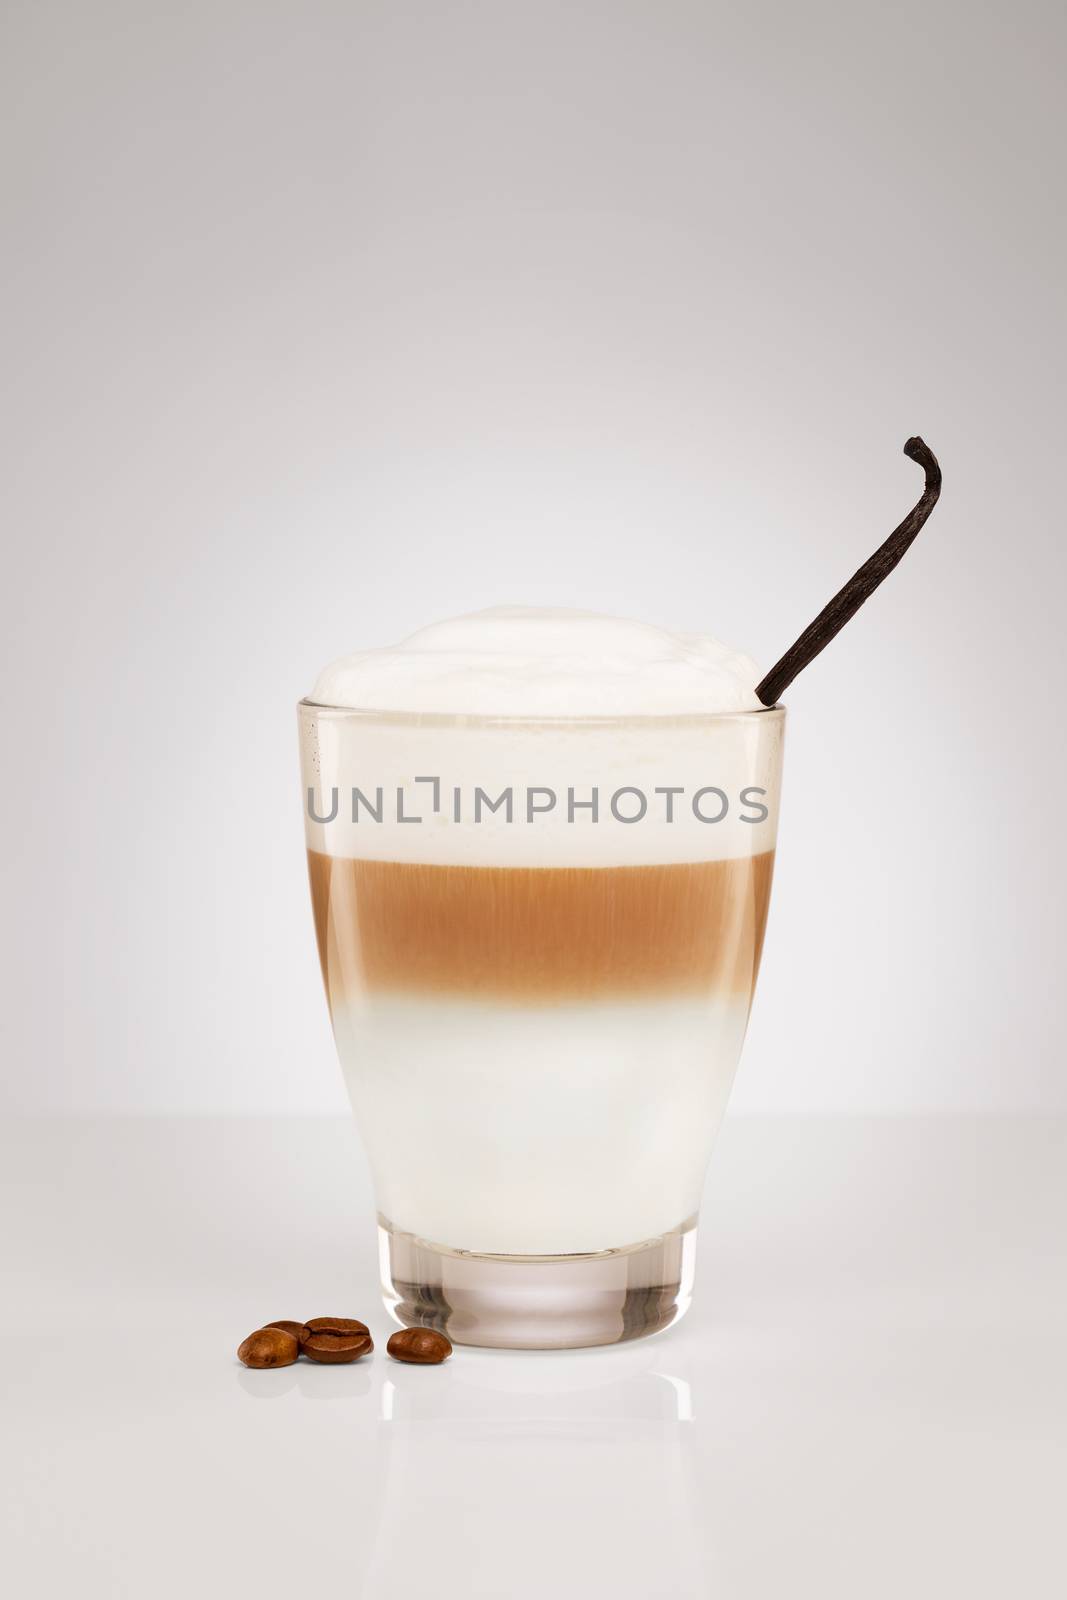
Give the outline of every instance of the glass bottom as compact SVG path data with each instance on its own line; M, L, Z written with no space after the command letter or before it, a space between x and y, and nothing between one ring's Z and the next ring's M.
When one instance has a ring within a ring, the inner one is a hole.
M685 1313L691 1300L695 1258L695 1216L663 1236L626 1247L578 1255L489 1255L468 1253L427 1242L378 1218L382 1288L387 1310L400 1325L428 1327L444 1332L453 1343L485 1347L544 1350L581 1348L633 1340L665 1329Z

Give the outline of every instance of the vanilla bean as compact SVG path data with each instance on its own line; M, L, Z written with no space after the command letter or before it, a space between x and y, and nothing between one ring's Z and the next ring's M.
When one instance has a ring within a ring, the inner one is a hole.
M829 602L758 685L755 693L764 706L773 706L796 676L822 651L899 562L925 523L938 500L941 489L941 471L935 456L920 437L912 437L905 444L903 453L923 467L926 479L923 494L915 506L894 531Z

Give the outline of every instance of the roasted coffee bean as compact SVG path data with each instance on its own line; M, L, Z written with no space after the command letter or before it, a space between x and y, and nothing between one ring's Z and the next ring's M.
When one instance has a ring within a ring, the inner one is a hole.
M338 1364L352 1362L373 1351L373 1342L370 1335L342 1335L327 1333L316 1333L308 1336L299 1347L302 1353L310 1360L324 1364Z
M304 1327L302 1322L289 1319L278 1319L263 1325L267 1328L281 1329L291 1334L299 1341Z
M328 1317L324 1316L310 1319L302 1326L309 1332L329 1332L349 1334L368 1334L369 1330L366 1324L360 1320L340 1317Z
M345 1363L354 1361L373 1350L373 1341L365 1324L355 1319L328 1317L311 1318L304 1326L300 1338L300 1351L310 1359L322 1363Z
M387 1353L399 1361L417 1364L440 1364L452 1353L452 1345L445 1335L432 1329L415 1327L399 1331L391 1336L387 1344Z
M247 1366L253 1368L266 1368L286 1366L296 1362L300 1348L298 1339L289 1331L275 1327L264 1327L251 1334L241 1344L237 1353L240 1360Z

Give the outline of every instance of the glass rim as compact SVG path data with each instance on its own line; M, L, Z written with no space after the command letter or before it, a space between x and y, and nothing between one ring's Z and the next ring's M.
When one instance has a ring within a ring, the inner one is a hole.
M641 726L649 728L669 726L714 726L730 723L741 723L769 717L783 719L787 708L782 702L749 710L726 712L689 712L589 716L519 715L407 711L339 706L303 697L297 703L298 712L305 709L338 718L350 718L358 722L395 724L400 726L473 727L495 727L507 729L546 728L572 729Z

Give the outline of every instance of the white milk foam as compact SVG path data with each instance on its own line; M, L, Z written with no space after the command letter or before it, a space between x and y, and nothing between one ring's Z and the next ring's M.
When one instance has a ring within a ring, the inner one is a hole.
M305 806L308 846L325 854L367 859L477 866L596 866L679 863L743 857L774 847L782 714L765 711L755 695L756 663L708 637L674 635L652 626L579 612L501 608L425 628L399 647L354 654L325 669L300 713L305 783L315 783L312 809ZM510 791L510 811L488 805ZM764 820L754 824L758 803L768 807ZM353 807L353 786L365 797Z
M576 610L498 607L423 628L399 645L358 652L334 662L321 673L310 698L315 704L354 709L500 717L634 716L726 713L761 709L754 689L760 675L754 661L709 636L673 633L651 625Z

